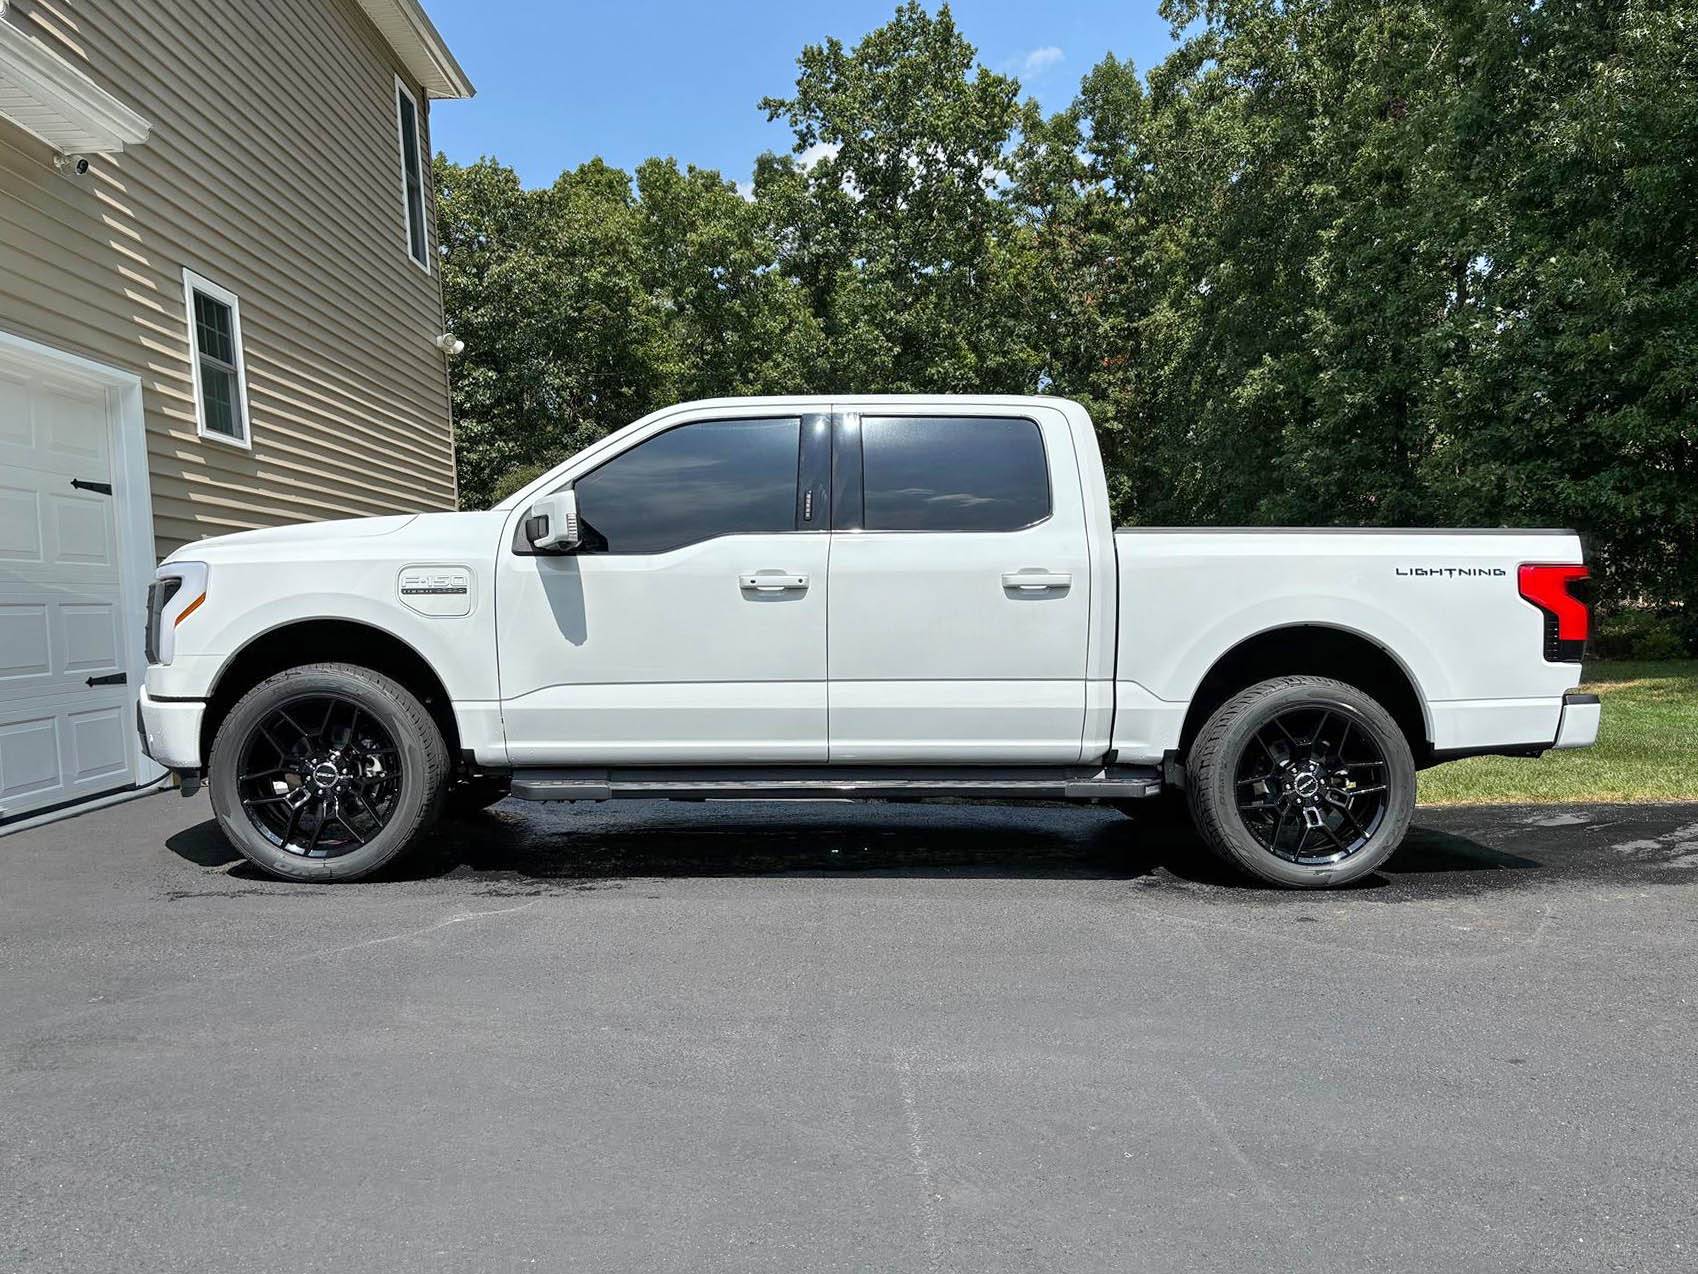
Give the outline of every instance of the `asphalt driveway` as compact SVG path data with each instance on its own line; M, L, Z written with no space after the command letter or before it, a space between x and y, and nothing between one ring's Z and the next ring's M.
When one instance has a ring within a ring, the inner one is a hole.
M660 804L534 808L510 804L439 834L429 853L378 882L329 888L270 883L236 862L199 799L159 795L0 840L0 1268L79 1271L400 1270L1694 1270L1698 1251L1698 806L1430 811L1388 872L1344 893L1288 894L1249 887L1210 868L1188 836L1144 830L1108 811L1038 807Z

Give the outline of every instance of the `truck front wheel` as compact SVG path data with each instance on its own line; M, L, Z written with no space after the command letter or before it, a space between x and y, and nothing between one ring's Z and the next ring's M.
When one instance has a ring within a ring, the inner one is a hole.
M440 730L420 701L398 682L369 669L335 662L286 669L259 683L234 705L219 727L210 753L209 788L215 817L233 846L269 875L296 881L348 881L372 873L412 845L442 808L449 758Z
M1223 858L1265 881L1291 887L1331 887L1354 881L1373 871L1396 850L1408 830L1414 809L1416 772L1407 739L1389 713L1365 692L1343 682L1309 675L1271 679L1242 691L1214 712L1195 740L1186 759L1189 805L1200 836Z

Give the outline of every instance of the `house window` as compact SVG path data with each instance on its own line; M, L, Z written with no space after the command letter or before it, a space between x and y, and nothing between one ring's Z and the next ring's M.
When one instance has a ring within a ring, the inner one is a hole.
M238 299L234 293L185 268L184 281L192 359L197 428L202 437L246 447L250 446L245 369Z
M413 96L397 77L396 82L397 115L400 155L403 174L403 192L406 239L409 256L422 268L428 272L430 268L427 237L418 108Z

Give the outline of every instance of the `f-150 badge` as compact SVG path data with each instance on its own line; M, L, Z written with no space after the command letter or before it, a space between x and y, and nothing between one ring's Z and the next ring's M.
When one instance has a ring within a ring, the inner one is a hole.
M400 571L398 588L401 601L416 612L430 616L455 617L469 615L472 605L472 572L464 566L407 566Z

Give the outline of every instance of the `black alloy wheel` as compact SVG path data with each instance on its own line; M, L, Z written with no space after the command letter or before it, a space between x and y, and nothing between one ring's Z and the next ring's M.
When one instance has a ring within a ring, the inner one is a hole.
M1183 757L1186 797L1195 826L1205 844L1226 861L1267 883L1296 888L1331 888L1370 876L1399 847L1409 829L1415 809L1416 771L1410 737L1381 703L1360 688L1340 680L1305 674L1272 678L1239 691L1211 713Z
M351 663L321 662L282 669L254 685L233 704L218 723L208 755L207 786L214 815L229 842L263 872L280 879L315 882L349 881L371 874L417 844L440 812L451 769L443 728L418 693L381 672Z
M367 845L390 823L400 797L403 779L401 750L384 726L354 699L330 694L301 696L276 706L252 726L245 741L236 778L240 805L257 830L277 847L305 858L334 858Z
M1321 706L1301 706L1273 714L1254 728L1240 755L1235 781L1236 806L1245 828L1265 850L1290 863L1306 866L1342 863L1368 844L1386 816L1389 793L1389 763L1372 735L1343 710Z

